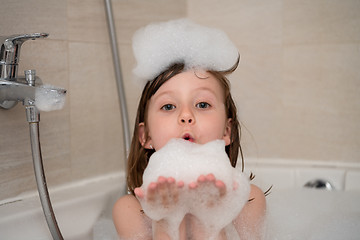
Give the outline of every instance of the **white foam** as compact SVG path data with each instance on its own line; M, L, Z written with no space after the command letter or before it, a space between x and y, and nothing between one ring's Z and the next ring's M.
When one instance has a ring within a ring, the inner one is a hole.
M187 19L180 19L164 22L151 24L138 30L133 37L133 49L137 64L133 71L138 78L146 81L151 80L172 64L177 62L181 62L185 63L185 68L200 68L210 70L224 71L230 69L236 62L239 55L236 46L230 40L225 33L217 29L207 27L196 24Z
M223 140L216 140L203 145L196 144L182 139L173 139L161 149L152 155L143 176L143 184L142 188L145 193L148 186L151 182L156 182L159 176L168 177L173 177L177 181L184 180L185 186L180 192L178 205L172 208L163 208L161 204L150 204L143 200L139 200L147 216L154 220L167 219L171 224L170 230L174 234L185 214L190 213L194 215L203 223L208 227L208 232L212 231L211 236L215 235L223 228L232 222L240 212L246 202L247 202L250 190L248 178L238 169L233 168L225 151L225 144ZM196 182L200 175L206 175L211 173L214 174L215 178L224 182L226 186L226 195L220 198L216 198L216 194L219 194L218 189L211 185L203 188L189 190L187 186L192 182ZM214 205L208 206L207 201L210 199L219 199ZM239 186L233 190L234 181Z
M49 111L58 110L62 109L65 103L66 90L50 85L42 85L38 87L37 86L35 93L35 106L41 111Z

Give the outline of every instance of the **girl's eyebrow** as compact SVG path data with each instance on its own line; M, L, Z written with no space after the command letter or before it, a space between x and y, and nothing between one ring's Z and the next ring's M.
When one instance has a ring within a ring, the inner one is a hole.
M215 96L217 96L217 95L214 90L210 89L212 88L205 87L201 87L196 90L203 91L207 91L211 93Z
M174 92L170 90L168 90L163 92L162 92L158 94L155 94L153 97L155 102L158 98L159 98L163 96L164 95L170 95Z

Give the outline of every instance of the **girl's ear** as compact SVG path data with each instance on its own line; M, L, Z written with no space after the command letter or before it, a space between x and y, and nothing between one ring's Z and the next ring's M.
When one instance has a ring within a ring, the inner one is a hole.
M233 119L229 118L226 123L225 129L224 132L223 140L225 141L225 145L227 146L231 144L231 126L232 120Z
M144 123L142 122L143 123L139 123L138 129L139 141L142 146L146 149L150 149L151 147L151 138L146 136L147 135L146 132Z

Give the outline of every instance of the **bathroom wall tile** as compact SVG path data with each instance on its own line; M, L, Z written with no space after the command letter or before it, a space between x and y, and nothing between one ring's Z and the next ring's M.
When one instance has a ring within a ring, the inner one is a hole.
M343 45L337 44L335 45L322 45L290 46L284 48L284 54L283 65L284 77L283 82L286 89L291 90L283 92L284 105L289 106L298 106L305 105L309 107L315 108L320 111L325 111L329 113L339 113L345 110L359 110L359 102L355 100L358 96L359 82L360 72L356 67L360 62L360 56L358 51L358 45ZM292 93L297 90L297 94Z
M305 43L308 44L321 43L325 24L326 24L324 17L322 13L323 5L323 0L305 0L303 1L291 0L289 1L283 1L283 40L285 45L292 44L301 44Z
M355 146L359 146L359 129L358 125L360 112L359 103L359 81L360 73L355 66L360 63L356 45L340 45L323 45L289 46L284 48L284 65L283 90L284 119L283 128L285 128L283 141L287 143L284 147L284 157L293 158L298 155L308 159L315 159L331 161L357 161L359 152Z
M106 20L104 1L98 0L79 1L73 0L67 0L68 7L67 12L68 16L68 36L70 41L95 42L106 42L108 38L108 32Z
M74 179L97 175L107 172L116 171L120 170L123 165L123 160L124 152L122 140L122 134L120 112L118 102L116 86L112 65L109 44L81 43L70 43L69 54L70 52L70 87L71 91L70 95L71 121L71 146L72 174Z
M132 38L135 31L151 22L166 21L172 19L182 18L186 16L186 7L187 1L183 0L156 0L152 1L136 0L129 1L129 0L124 1L118 0L113 2L114 19L116 27L118 42L122 44L124 43L131 44Z
M149 1L138 0L134 1L124 1L117 0L112 1L113 15L118 41L120 43L130 43L134 32L139 28L153 21L160 21L175 18L184 17L186 13L185 5L185 1L179 1L175 0L167 1L163 0ZM98 0L93 0L84 2L73 0L68 0L69 32L69 39L73 41L98 42L108 42L109 36L106 19L105 6L104 1Z
M360 10L360 5L359 1L353 0L347 0L343 1L339 0L331 1L322 0L308 1L298 1L284 1L284 44L321 43L358 43L360 39L360 31L358 27L360 23L360 17L358 13Z
M360 27L359 29L360 21L360 2L357 0L337 0L329 1L323 0L322 14L323 20L326 23L322 26L324 30L322 38L324 42L329 43L359 43L360 39Z
M267 156L276 157L276 153L283 147L279 140L278 128L281 128L281 119L282 115L281 100L282 87L279 80L282 76L282 67L279 63L282 59L282 47L279 45L259 45L255 48L251 46L241 46L239 50L241 55L241 60L238 68L233 74L229 76L231 83L233 97L237 105L240 119L242 126L242 146L246 156L259 157Z
M239 46L243 45L266 44L280 44L282 41L282 0L266 1L246 1L230 0L224 1L210 0L198 0L196 1L188 1L187 4L188 17L196 22L209 26L219 28L226 32L233 41Z
M41 78L43 84L49 84L68 89L69 85L69 80L68 76L69 72L68 67L68 44L66 41L45 39L27 42L22 45L18 75L20 76L24 76L24 70L31 69L36 69L36 75Z
M133 75L132 70L135 66L135 60L133 55L132 46L129 44L120 44L119 48L121 63L121 68L127 103L129 118L128 116L130 128L129 130L131 135L133 130L134 124L136 117L137 109L141 94L144 85L137 80Z
M63 40L67 39L67 5L66 1L49 0L36 0L20 1L4 0L1 2L0 15L2 16L1 25L1 36L30 33L43 32L49 33L51 39L59 39Z
M281 140L284 144L283 153L283 157L291 159L300 156L305 159L325 159L330 156L334 161L340 158L339 146L334 145L336 140L340 139L338 123L337 113L334 113L332 109L337 109L339 103L328 93L330 89L336 86L336 83L327 81L327 79L322 78L322 69L321 65L322 59L322 49L315 45L307 45L305 46L292 46L284 47L283 64L283 76L282 80L283 86L283 91L281 95L283 100L283 116L282 125L283 131Z
M0 176L1 174L0 183L0 199L4 199L36 187L33 171L28 123L26 121L24 108L19 104L17 106L9 110L0 109L0 120L2 124L0 131Z
M71 164L70 159L70 110L69 97L67 94L65 105L63 109L55 111L41 113L40 126L41 142L44 165L49 187L69 181ZM19 74L23 75L23 70L28 69L36 69L36 73L41 79L43 83L67 89L69 93L68 51L68 42L45 39L26 43L23 45L19 70Z

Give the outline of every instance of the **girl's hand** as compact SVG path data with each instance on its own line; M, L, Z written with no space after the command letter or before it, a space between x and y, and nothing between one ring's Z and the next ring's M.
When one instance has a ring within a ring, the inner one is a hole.
M198 197L204 200L206 204L207 207L211 207L224 197L226 193L226 186L223 181L219 180L217 180L213 174L212 174L205 175L200 175L197 180L197 182L193 182L189 184L189 187L190 191L196 191L200 192ZM203 195L205 194L206 196Z
M179 199L179 191L183 188L184 184L182 181L176 182L175 178L169 177L167 178L160 176L157 181L158 182L153 182L149 184L145 195L144 192L141 188L137 188L134 190L135 194L140 201L145 201L149 203L147 204L154 205L161 205L158 207L170 208L178 203Z
M223 239L224 235L223 228L230 223L232 219L228 219L225 224L218 221L216 216L222 216L223 211L225 206L223 200L225 200L232 191L227 189L227 187L224 182L218 179L212 174L208 174L206 175L200 175L196 182L189 183L189 191L193 193L193 204L191 209L191 213L195 216L196 230L193 234L195 235L194 239Z
M184 182L180 181L176 182L174 178L170 177L166 178L161 176L156 181L149 184L145 194L142 188L136 188L134 191L136 196L141 203L144 211L153 221L152 228L153 226L153 239L170 239L170 236L179 236L179 226L184 217L185 213L179 205L181 192L184 186ZM176 240L179 237L175 237Z

